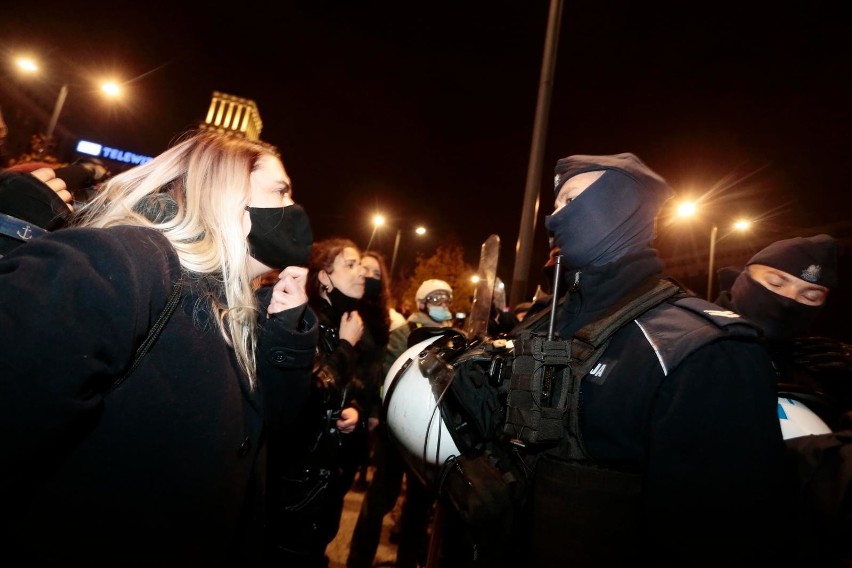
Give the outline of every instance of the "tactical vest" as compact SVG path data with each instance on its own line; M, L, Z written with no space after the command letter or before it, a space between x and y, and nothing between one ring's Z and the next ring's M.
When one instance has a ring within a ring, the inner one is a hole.
M511 518L526 501L533 501L533 507L547 506L555 491L568 498L575 508L571 516L572 548L582 556L585 543L613 529L613 524L624 528L624 536L639 532L629 529L640 517L643 476L600 467L587 454L582 442L579 419L581 381L602 357L616 332L633 321L640 325L653 348L665 373L671 372L694 351L705 345L727 336L757 337L757 330L733 313L690 295L669 280L660 280L626 301L607 316L585 326L570 339L550 338L539 330L545 329L550 310L531 316L513 340L486 340L463 351L442 349L438 340L423 362L453 378L435 382L436 399L442 401L441 412L462 455L446 465L437 485L469 524L480 523L482 528L471 526L472 531L481 535L480 544L500 541L494 517ZM545 481L529 492L527 483L533 472ZM565 531L552 527L546 531L552 538L565 539ZM495 555L506 553L506 549L497 549ZM547 563L558 559L535 559ZM504 536L511 541L510 529ZM455 373L446 373L449 365ZM476 511L483 508L488 515Z

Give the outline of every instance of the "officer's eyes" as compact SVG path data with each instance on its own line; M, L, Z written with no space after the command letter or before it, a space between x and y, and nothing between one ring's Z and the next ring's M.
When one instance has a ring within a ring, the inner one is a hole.
M822 302L825 297L825 293L820 290L808 290L801 295L807 300L814 303Z

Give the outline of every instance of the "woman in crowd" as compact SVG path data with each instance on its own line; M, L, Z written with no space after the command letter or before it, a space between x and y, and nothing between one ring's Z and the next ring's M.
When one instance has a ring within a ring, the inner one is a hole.
M368 435L368 444L362 448L361 454L353 456L358 468L356 484L361 491L367 486L367 472L375 429L379 422L381 411L381 389L384 379L382 368L391 325L387 276L388 272L382 256L373 250L362 254L361 263L365 270L365 291L357 310L364 322L365 332L358 346L359 357L356 375L361 395L359 402L364 411Z
M358 395L354 378L358 355L356 348L364 332L362 320L356 309L365 289L365 281L360 252L351 240L340 238L331 238L313 244L310 261L307 286L310 306L319 318L320 333L309 401L293 428L273 430L270 441L269 511L270 519L269 564L282 566L323 567L329 562L324 550L337 534L345 495L349 488L357 465L346 458L355 451L349 446L363 444L365 433L356 401Z
M94 199L79 210L72 226L37 238L0 259L0 369L0 484L4 514L12 523L2 532L6 552L38 566L241 566L254 564L262 527L261 512L264 408L279 415L294 415L306 399L318 330L315 315L307 308L305 263L311 235L293 232L307 223L302 209L292 203L290 180L279 157L260 144L208 131L188 135L153 160L111 178ZM251 280L274 267L284 269L274 286L256 296ZM265 386L276 384L279 398L266 397Z

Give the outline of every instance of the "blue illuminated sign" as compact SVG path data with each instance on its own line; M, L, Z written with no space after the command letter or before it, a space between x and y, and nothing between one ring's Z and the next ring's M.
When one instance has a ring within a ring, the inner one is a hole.
M131 152L109 147L90 141L80 140L77 145L76 150L81 153L135 165L140 165L151 161L153 158L149 156L139 155Z

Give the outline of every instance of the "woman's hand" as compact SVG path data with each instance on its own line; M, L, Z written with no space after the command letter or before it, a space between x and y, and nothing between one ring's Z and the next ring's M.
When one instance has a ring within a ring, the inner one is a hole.
M351 311L342 315L339 331L339 337L348 341L351 345L355 346L363 335L364 327L360 314L356 311Z
M273 287L272 297L267 312L270 315L307 303L306 285L308 272L307 268L291 266L286 268L280 273L278 282Z
M353 432L357 426L358 422L359 414L358 410L353 407L346 407L341 412L341 417L337 420L336 425L340 432L346 434Z
M72 194L67 189L66 182L62 179L57 177L54 169L49 167L34 169L33 171L29 173L44 183L54 191L66 204L70 211L74 211Z

